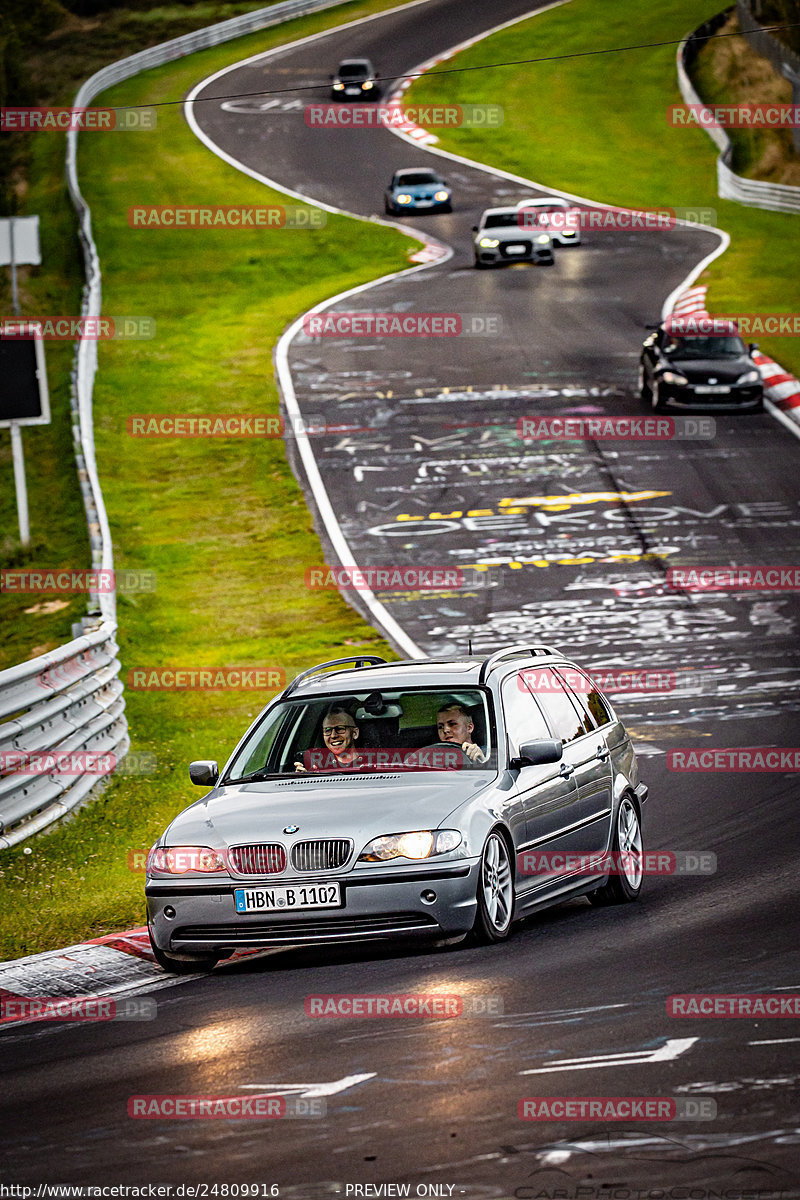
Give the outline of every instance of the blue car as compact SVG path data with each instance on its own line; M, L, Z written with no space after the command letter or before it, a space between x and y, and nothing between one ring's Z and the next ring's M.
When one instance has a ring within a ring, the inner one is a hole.
M385 210L388 215L425 210L452 211L452 195L450 187L435 171L427 168L414 168L396 170L385 193Z

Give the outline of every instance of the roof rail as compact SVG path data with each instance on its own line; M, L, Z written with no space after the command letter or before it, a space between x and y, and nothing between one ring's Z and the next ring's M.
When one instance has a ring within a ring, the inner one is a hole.
M358 666L385 664L387 660L373 655L360 655L345 658L341 658L320 664L305 671L296 676L284 691L283 696L287 697L296 689L300 682L308 677L331 667L354 663Z
M483 685L491 671L502 659L515 656L529 655L533 657L540 656L561 656L561 652L555 648L548 646L533 647L523 644L518 644L501 649L485 659L482 665L479 677L479 685Z

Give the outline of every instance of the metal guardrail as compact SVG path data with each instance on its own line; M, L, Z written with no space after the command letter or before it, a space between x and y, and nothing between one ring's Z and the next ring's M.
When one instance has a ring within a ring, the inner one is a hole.
M53 651L0 672L0 755L62 754L89 751L124 758L130 746L117 656L115 594L90 593L89 616L83 619L84 634ZM85 107L105 89L140 72L240 36L301 16L341 5L348 0L285 0L160 44L108 65L85 81L76 95L74 107ZM94 774L25 773L25 767L0 774L0 850L23 841L76 808L107 780ZM113 570L113 548L96 466L92 409L93 386L97 368L97 344L84 338L77 344L71 379L71 398L76 461L86 509L93 569ZM66 180L77 213L87 272L81 308L84 316L101 315L101 270L97 251L92 235L90 210L80 192L77 174L77 130L67 134Z
M729 138L723 129L709 125L704 128L721 152L717 160L717 191L721 198L736 201L744 205L773 211L800 212L800 188L795 186L748 179L736 174L730 167L733 148ZM689 77L688 69L698 52L701 40L714 32L728 17L730 10L726 10L702 24L682 41L677 51L677 69L679 85L683 100L688 104L702 106L703 102L695 90Z

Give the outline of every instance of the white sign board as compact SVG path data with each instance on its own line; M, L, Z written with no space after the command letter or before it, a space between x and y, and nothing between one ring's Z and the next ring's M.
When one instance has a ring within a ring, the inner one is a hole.
M7 266L12 263L11 246L12 223L13 225L13 261L18 265L41 265L41 258L39 240L39 216L0 218L0 265Z

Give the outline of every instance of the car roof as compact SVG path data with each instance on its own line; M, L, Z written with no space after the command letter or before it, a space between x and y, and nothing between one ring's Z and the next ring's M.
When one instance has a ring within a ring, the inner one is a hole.
M535 655L518 647L501 648L492 655L466 655L446 658L402 660L341 669L324 674L312 674L289 685L285 693L305 697L321 697L332 693L359 692L380 687L392 688L424 686L438 688L450 687L478 686L483 672L487 683L490 673L500 669L503 676L518 669L521 665L534 663L543 666L553 662L565 662L565 655L551 647L539 647ZM486 672L481 670L490 663Z
M438 177L438 172L433 169L426 166L419 166L421 167L399 168L394 171L395 176L411 174L424 173L430 174Z
M350 59L341 60L339 64L339 69L346 66L352 67L353 66L362 66L370 68L372 65L370 60L365 58L354 58Z
M488 208L482 212L481 219L482 219L491 214L511 214L516 215L517 211L517 205L508 206Z
M573 207L573 202L561 196L547 196L549 197L532 198L518 201L515 208L526 207L559 204L569 207Z

